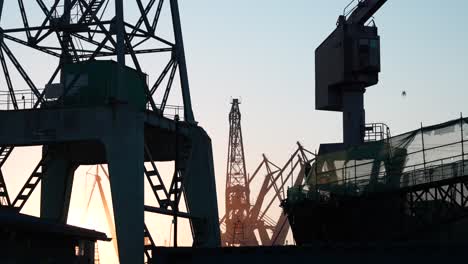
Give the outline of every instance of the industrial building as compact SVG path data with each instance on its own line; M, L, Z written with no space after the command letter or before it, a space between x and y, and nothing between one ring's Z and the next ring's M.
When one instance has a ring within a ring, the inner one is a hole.
M22 214L6 208L0 208L0 246L2 250L0 252L1 263L16 263L20 264L33 263L69 263L84 264L95 263L95 255L96 241L110 241L104 233L68 225L59 224L32 216Z

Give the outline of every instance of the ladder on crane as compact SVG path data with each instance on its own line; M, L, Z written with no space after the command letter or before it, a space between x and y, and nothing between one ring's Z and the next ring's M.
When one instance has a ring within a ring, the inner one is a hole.
M153 255L153 248L155 245L154 241L145 223L144 230L144 252L148 262L152 259Z
M239 220L234 223L233 234L231 244L235 245L238 244L240 245L244 243L246 237L245 235L244 228L245 230L244 223Z
M176 172L173 177L170 188L169 192L169 196L172 197L171 203L179 204L182 195L184 176L187 169L187 164L191 154L190 153L192 146L188 141L185 141L182 147L182 151L181 152L182 156L178 157Z
M161 208L167 209L170 205L170 198L161 176L158 170L147 145L145 145L145 153L151 165L151 169L147 169L145 165L144 170L145 175L149 182L152 190Z
M174 243L177 244L177 219L176 215L179 211L179 205L183 192L183 188L184 176L186 172L189 158L190 159L192 147L191 143L187 141L184 141L180 149L178 143L179 138L176 138L176 153L174 173L170 184L169 191L166 187L158 170L155 162L147 145L144 146L145 150L146 160L149 160L150 166L149 170L145 165L144 168L144 172L161 209L167 210L169 207L174 214L174 218L173 222L174 226ZM155 244L145 224L144 236L145 238L145 255L149 261L152 256L152 249L155 245ZM192 233L194 230L191 224ZM178 121L178 116L176 116L176 120Z
M63 48L68 54L71 58L74 63L79 62L79 58L78 53L75 46L75 43L73 43L72 38L68 37L65 37L65 34L61 33L60 36L60 41Z
M43 178L44 175L46 170L44 166L47 160L47 154L44 154L42 158L39 162L38 164L35 168L33 172L28 179L26 183L22 188L12 204L12 207L20 211L24 206L27 201L37 186Z
M161 208L166 209L170 208L174 209L179 202L181 197L182 191L182 184L184 180L185 172L187 168L187 162L190 157L190 153L191 147L190 143L185 142L182 148L181 154L183 154L179 159L177 166L176 171L173 177L169 190L165 187L164 183L150 152L147 146L145 146L145 152L151 166L148 170L145 166L144 171L153 192Z
M0 148L0 206L9 206L12 204L11 203L7 189L6 183L1 169L5 162L12 152L13 151L13 147L9 146L5 146Z
M89 23L91 23L93 20L94 16L97 16L98 13L102 7L106 0L89 0L86 9L83 14L83 16L80 20L80 22Z
M3 175L2 171L0 169L0 206L10 206L10 201L6 185Z

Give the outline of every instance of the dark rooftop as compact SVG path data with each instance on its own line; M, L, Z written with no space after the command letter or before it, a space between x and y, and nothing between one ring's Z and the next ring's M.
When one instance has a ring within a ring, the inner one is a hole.
M9 229L17 231L39 234L51 234L64 237L70 237L94 241L98 240L105 241L110 241L111 239L107 237L105 233L95 231L70 225L55 223L51 221L28 215L22 214L10 209L0 209L0 227L3 229Z

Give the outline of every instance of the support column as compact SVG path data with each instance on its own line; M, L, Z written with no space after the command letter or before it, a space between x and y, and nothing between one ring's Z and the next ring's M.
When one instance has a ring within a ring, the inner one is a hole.
M117 47L116 45L118 68L118 73L116 77L117 81L117 90L115 94L116 99L120 102L125 102L129 99L125 97L126 93L124 93L125 86L124 88L124 71L126 63L125 60L125 30L123 4L123 0L115 0L115 14L116 12L115 21L116 39Z
M179 71L181 83L183 100L184 106L184 121L194 124L195 120L192 108L190 92L188 77L184 46L181 24L179 11L178 4L178 0L170 0L171 11L176 45L176 54L178 61L179 67Z
M346 147L353 146L361 145L364 141L365 118L364 101L364 95L365 89L361 89L352 89L343 91L343 141Z
M184 181L184 188L186 199L188 209L191 215L199 218L192 221L194 240L193 245L197 247L218 247L221 243L220 239L219 220L214 169L212 152L211 141L207 134L201 128L197 127L192 129L191 135L192 143L192 149L191 156L187 165L187 169Z
M55 146L47 146L47 154L49 158L45 165L46 169L41 184L41 199L40 212L41 218L50 219L59 223L65 224L67 220L74 177L74 173L77 167L69 158L68 152L65 145L59 145Z
M125 107L118 107L113 114L112 126L107 128L108 134L105 139L106 153L108 162L110 177L110 182L118 247L120 263L124 264L143 263L144 251L144 157L144 131L143 114L129 110Z

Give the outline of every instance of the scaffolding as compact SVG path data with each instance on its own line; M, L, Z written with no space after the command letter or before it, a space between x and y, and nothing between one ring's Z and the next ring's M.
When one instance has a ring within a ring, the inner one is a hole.
M309 231L315 239L349 240L362 239L368 240L377 239L392 239L413 238L416 232L436 232L448 224L457 222L468 217L468 165L466 152L468 132L468 118L461 118L433 126L425 127L383 140L368 143L342 151L317 156L316 161L307 175L305 185L290 188L283 207L296 222L298 230L308 229L303 225L315 225ZM298 224L298 214L307 220ZM294 238L301 235L297 231ZM329 230L324 233L320 230Z
M468 135L468 118L462 118L437 125L418 129L401 135L378 141L367 143L361 146L350 148L345 151L337 152L319 156L313 170L308 176L307 183L316 191L339 192L349 195L362 195L368 192L379 192L396 190L465 176L465 170L468 165L465 161L467 157L465 152L466 144L465 139Z

